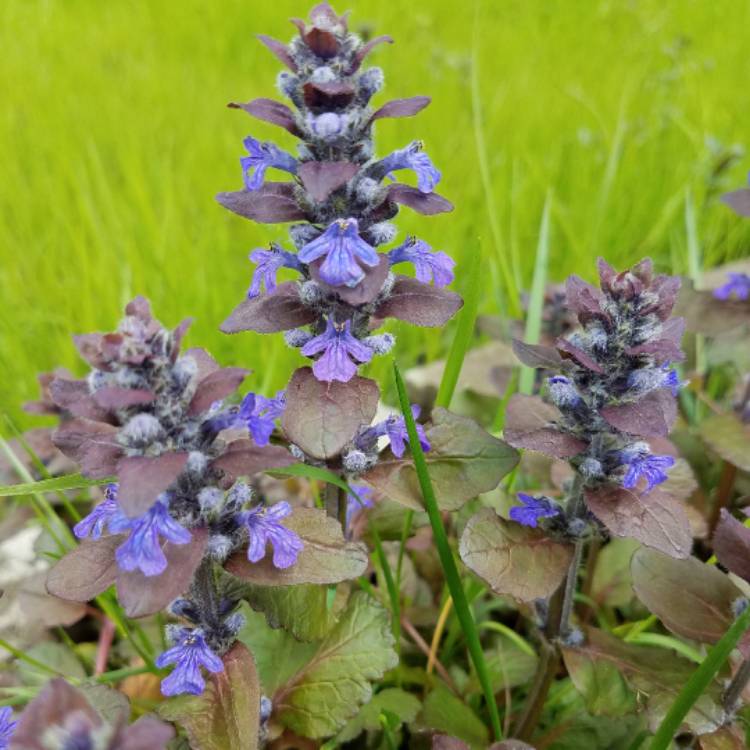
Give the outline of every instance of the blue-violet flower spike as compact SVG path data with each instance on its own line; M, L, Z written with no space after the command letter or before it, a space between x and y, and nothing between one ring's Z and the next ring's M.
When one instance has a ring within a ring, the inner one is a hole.
M223 662L210 648L206 642L202 630L196 629L182 628L175 645L160 655L156 661L156 667L163 668L173 664L175 667L171 674L161 682L161 693L168 697L181 694L201 695L205 688L205 681L201 672L201 667L212 673L220 673L224 670Z
M374 267L379 264L379 256L375 249L362 239L359 235L357 220L353 218L336 220L318 237L305 245L299 252L298 257L301 262L308 264L321 257L326 257L319 270L321 278L327 283L333 286L355 287L364 277L364 272L359 263L363 263L367 266Z
M275 420L283 413L285 406L285 393L282 389L273 399L251 393L247 394L243 400L238 415L240 424L247 427L257 445L262 446L267 445L273 432Z
M81 539L89 537L95 540L99 539L107 530L108 525L117 519L124 517L117 502L117 484L108 484L105 493L104 500L93 508L90 513L75 525L73 529L76 538Z
M167 496L163 493L146 514L135 519L128 519L124 515L120 518L110 522L110 531L118 533L130 530L130 535L116 551L115 556L118 566L123 570L128 571L140 570L145 576L158 576L167 568L167 560L162 549L161 538L178 545L189 543L192 537L191 533L172 518L168 511Z
M443 287L449 285L454 279L453 268L456 262L444 252L431 252L430 246L423 241L411 238L388 253L389 260L392 266L404 262L410 262L414 264L417 279L423 283L430 283L433 279L436 287Z
M240 162L243 172L243 176L246 188L250 191L257 191L263 184L266 171L270 166L293 174L297 174L297 161L289 154L281 150L272 143L262 143L249 136L242 142L250 155L241 158Z
M351 485L352 489L356 491L356 496L352 494L347 494L346 525L348 528L354 515L361 509L373 507L374 503L374 490L368 486L360 485Z
M17 723L13 719L12 709L8 706L0 708L0 750L7 750L15 728Z
M534 497L524 493L518 493L518 498L523 505L511 508L509 513L510 519L520 524L531 527L536 528L540 519L547 518L551 518L560 515L561 509L558 505L551 500L545 497Z
M652 455L645 451L635 452L626 450L621 452L623 464L629 466L622 482L623 487L633 490L642 478L646 480L647 486L644 494L648 493L658 484L665 482L668 478L666 471L675 464L675 459L670 455L658 456Z
M296 255L274 245L270 250L256 249L250 255L250 260L257 264L253 274L251 285L247 293L247 298L253 298L260 295L262 286L265 285L266 291L271 293L276 287L276 278L278 270L283 267L297 269L301 267Z
M318 380L329 382L333 381L348 382L356 374L357 368L355 362L364 363L369 362L372 358L373 353L371 349L351 334L351 321L347 320L342 327L338 327L328 318L325 331L305 344L300 351L305 356L311 357L322 352L322 356L313 363L313 372Z
M271 506L257 506L240 514L239 521L247 527L249 537L248 558L250 562L258 562L265 556L267 544L270 543L273 549L272 563L275 567L281 569L290 567L296 563L299 554L303 548L303 542L297 534L283 525L280 520L292 514L292 509L288 502L281 502Z
M394 455L400 458L404 455L409 439L405 419L402 417L393 416L384 421L385 434L389 438L391 449ZM416 431L423 451L429 451L431 446L426 436L423 425L416 423ZM413 404L411 407L412 414L416 422L420 414L421 410L419 406Z
M378 166L379 171L385 174L389 174L393 171L404 169L410 169L415 172L419 191L423 193L431 193L440 181L441 173L433 164L428 155L423 151L424 145L421 141L414 141L406 147L398 150L383 159Z
M750 275L742 273L728 273L728 281L723 285L714 291L714 297L721 300L728 300L734 295L738 300L747 301L750 297Z

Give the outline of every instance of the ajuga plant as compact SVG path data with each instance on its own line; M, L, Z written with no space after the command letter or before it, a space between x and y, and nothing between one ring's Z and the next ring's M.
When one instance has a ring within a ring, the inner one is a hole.
M538 719L550 680L557 667L556 651L561 643L572 647L585 638L571 620L580 562L586 542L607 536L630 537L677 559L689 556L693 539L681 500L672 496L664 484L675 458L664 442L677 414L676 397L681 383L671 364L683 359L680 344L685 322L670 316L680 284L679 278L654 275L650 259L620 274L603 261L599 262L600 289L572 275L566 285L567 306L577 315L580 328L558 339L554 347L513 342L515 351L523 364L548 371L544 397L516 395L509 401L504 434L509 444L567 461L572 471L563 500L521 492L506 521L487 509L470 519L459 546L464 562L498 592L534 604L548 656L543 660L525 712L519 720L519 736L528 737ZM517 563L509 568L500 564L511 551ZM487 554L488 539L493 552Z
M384 84L380 68L363 68L364 59L377 44L393 41L384 35L365 43L348 30L347 15L339 16L325 2L311 11L309 24L295 19L299 34L288 46L267 37L259 38L287 68L278 76L278 87L294 108L265 98L230 106L285 129L300 141L295 156L249 135L244 142L248 154L240 159L245 189L218 195L219 203L241 216L262 223L290 223L288 249L274 243L249 255L256 266L247 295L222 326L223 332L285 332L286 342L314 361L311 368L298 369L288 386L282 425L299 459L331 469L354 480L377 465L381 438L389 437L392 453L399 459L405 452L406 431L402 418L392 417L371 426L380 393L375 383L357 376L358 367L391 350L395 338L389 333L373 333L387 317L423 326L442 326L461 306L461 297L442 288L453 280L453 260L443 252L434 252L424 240L410 236L384 253L378 247L393 245L398 232L392 222L401 204L425 215L451 211L453 205L433 191L441 177L419 140L381 158L376 153L372 137L375 123L388 118L413 116L431 101L424 96L393 100L375 108L370 102ZM328 510L345 524L347 494L334 486L329 489ZM416 187L389 180L407 170L416 174ZM282 267L298 273L298 280L277 284L276 275ZM417 279L394 274L393 266L413 265ZM269 181L268 169L287 174L284 182ZM422 433L425 450L430 443Z

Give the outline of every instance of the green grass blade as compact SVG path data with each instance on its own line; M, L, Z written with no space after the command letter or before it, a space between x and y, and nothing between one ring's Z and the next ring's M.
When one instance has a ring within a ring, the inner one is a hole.
M708 687L739 641L750 625L750 607L747 607L721 638L709 651L706 657L687 681L662 721L651 742L650 750L668 750L685 717L693 705Z
M540 338L545 289L549 260L549 236L551 195L548 193L543 210L535 261L535 265L529 302L524 337L525 343L537 344ZM530 395L533 389L535 374L535 370L522 365L519 383L519 392L526 395Z
M409 437L409 446L413 459L422 495L432 528L436 546L449 590L453 600L457 617L462 627L471 659L483 690L494 734L499 741L503 735L497 706L494 696L475 621L469 605L451 549L437 504L427 466L417 433L404 383L396 363L394 361L394 371L400 404Z
M97 479L90 479L79 474L75 474L32 482L20 483L22 484L0 486L0 497L31 495L47 492L55 492L79 489L107 484L117 480L113 478Z
M482 289L482 256L481 243L478 243L477 252L470 257L470 265L467 275L468 281L464 301L464 305L459 315L456 332L447 358L445 367L436 398L435 405L440 407L449 408L460 374L466 353L472 340Z
M345 480L335 473L323 468L300 463L277 469L273 469L265 472L273 476L282 477L286 476L297 477L302 477L332 484L342 489L353 496L358 497L357 493L351 487Z
M382 570L391 606L392 622L392 627L397 649L400 651L400 631L401 627L400 618L400 600L399 587L396 582L389 562L385 554L380 536L373 524L370 529L372 534L376 550L376 555Z

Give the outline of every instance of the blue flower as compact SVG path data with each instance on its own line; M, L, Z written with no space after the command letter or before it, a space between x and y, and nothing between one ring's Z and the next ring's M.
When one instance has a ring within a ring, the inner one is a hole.
M383 175L389 174L393 171L404 169L411 169L416 173L419 192L431 193L439 182L441 178L441 173L433 164L428 155L423 151L424 145L421 141L414 141L406 147L392 153L381 161L377 166L377 172Z
M203 631L198 629L181 628L174 646L160 655L155 662L157 667L164 668L170 665L176 666L170 675L161 682L161 693L166 697L183 694L201 695L205 688L205 681L201 672L201 667L212 673L220 673L224 670L223 662L211 649L206 643Z
M319 270L322 280L333 286L341 286L354 287L363 279L365 274L358 262L370 267L378 266L379 256L375 249L362 239L359 235L357 219L350 218L334 220L320 236L303 246L298 255L300 261L307 264L321 257L326 257Z
M356 374L357 368L356 362L365 363L371 360L373 353L371 349L351 334L351 321L347 320L342 327L337 327L329 316L324 332L306 343L300 350L303 355L311 357L322 352L322 356L313 363L313 371L317 379L326 382L336 381L347 382Z
M178 545L188 543L192 537L191 533L172 518L168 511L167 493L161 495L147 513L135 519L128 519L123 515L108 525L112 533L130 532L126 541L116 550L115 557L118 565L122 570L129 571L140 570L145 576L158 576L167 568L167 561L162 549L161 538Z
M581 403L581 397L573 384L567 377L561 376L553 376L547 379L551 401L559 408L573 408Z
M280 520L292 514L292 509L288 502L279 502L272 506L258 505L248 511L240 513L238 517L239 522L247 528L249 538L248 553L248 561L257 562L265 557L268 543L272 545L273 551L272 562L275 567L281 569L287 568L295 564L298 556L304 546L302 541L296 533L283 525Z
M511 520L523 525L536 528L540 519L556 517L561 514L561 509L559 505L545 496L534 497L524 493L518 493L518 498L521 502L523 506L516 506L510 509L509 515Z
M248 298L257 297L261 292L261 288L264 283L266 291L270 292L276 288L276 276L279 269L285 267L299 270L301 265L295 254L287 251L274 244L269 251L260 249L254 250L248 257L258 265L254 271L250 287L247 293Z
M105 490L104 500L93 508L91 512L74 526L73 531L77 539L82 539L89 537L95 540L100 538L111 524L125 518L117 502L117 484L108 484Z
M259 189L263 184L266 171L270 166L293 174L297 174L297 160L271 143L262 143L249 136L243 140L243 144L250 155L240 158L240 162L243 172L243 176L247 190L254 191Z
M409 440L407 427L403 416L392 415L386 419L364 430L358 437L356 442L364 451L372 450L380 437L388 437L393 454L399 458L404 455ZM426 436L423 425L416 423L416 429L420 444L424 451L429 451L431 446ZM410 409L415 420L419 417L421 410L418 405L413 404Z
M13 721L13 716L12 709L8 706L0 708L0 750L6 750L12 737L17 722Z
M368 486L362 485L351 485L351 488L356 491L356 495L352 494L347 494L346 525L348 528L353 517L360 509L373 507L374 503L374 490Z
M670 363L668 362L661 367L664 373L664 377L662 383L662 387L669 388L673 396L677 397L681 388L689 381L680 381L678 373L675 369L670 367Z
M675 464L675 459L670 455L659 456L651 455L647 447L637 444L632 447L619 452L619 457L623 466L628 467L622 482L622 486L629 489L635 488L642 478L646 480L647 486L644 494L648 493L658 484L665 482L668 478L666 471Z
M388 255L391 266L403 262L410 262L414 264L417 279L424 284L434 280L435 286L442 287L451 283L454 278L453 268L456 262L444 252L431 252L430 246L422 240L411 238L401 245L391 250Z
M721 300L728 300L734 295L738 300L745 301L750 299L750 275L743 273L730 273L727 274L729 280L725 284L714 291L714 297Z
M267 445L275 427L275 420L283 413L285 406L285 391L281 390L271 399L251 392L246 395L239 407L234 407L211 418L208 423L214 432L219 432L225 429L236 428L244 428L249 431L257 445L262 446Z

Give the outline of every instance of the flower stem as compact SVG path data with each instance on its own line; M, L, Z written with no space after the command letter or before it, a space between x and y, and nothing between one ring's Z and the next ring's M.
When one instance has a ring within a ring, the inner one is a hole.
M725 711L729 714L733 714L738 707L741 699L741 695L750 680L750 659L745 659L736 673L726 691L723 697L723 704Z
M570 632L570 618L574 604L578 573L579 566L581 561L584 542L583 538L578 538L575 544L573 559L568 570L563 595L560 622L557 635L564 637Z

